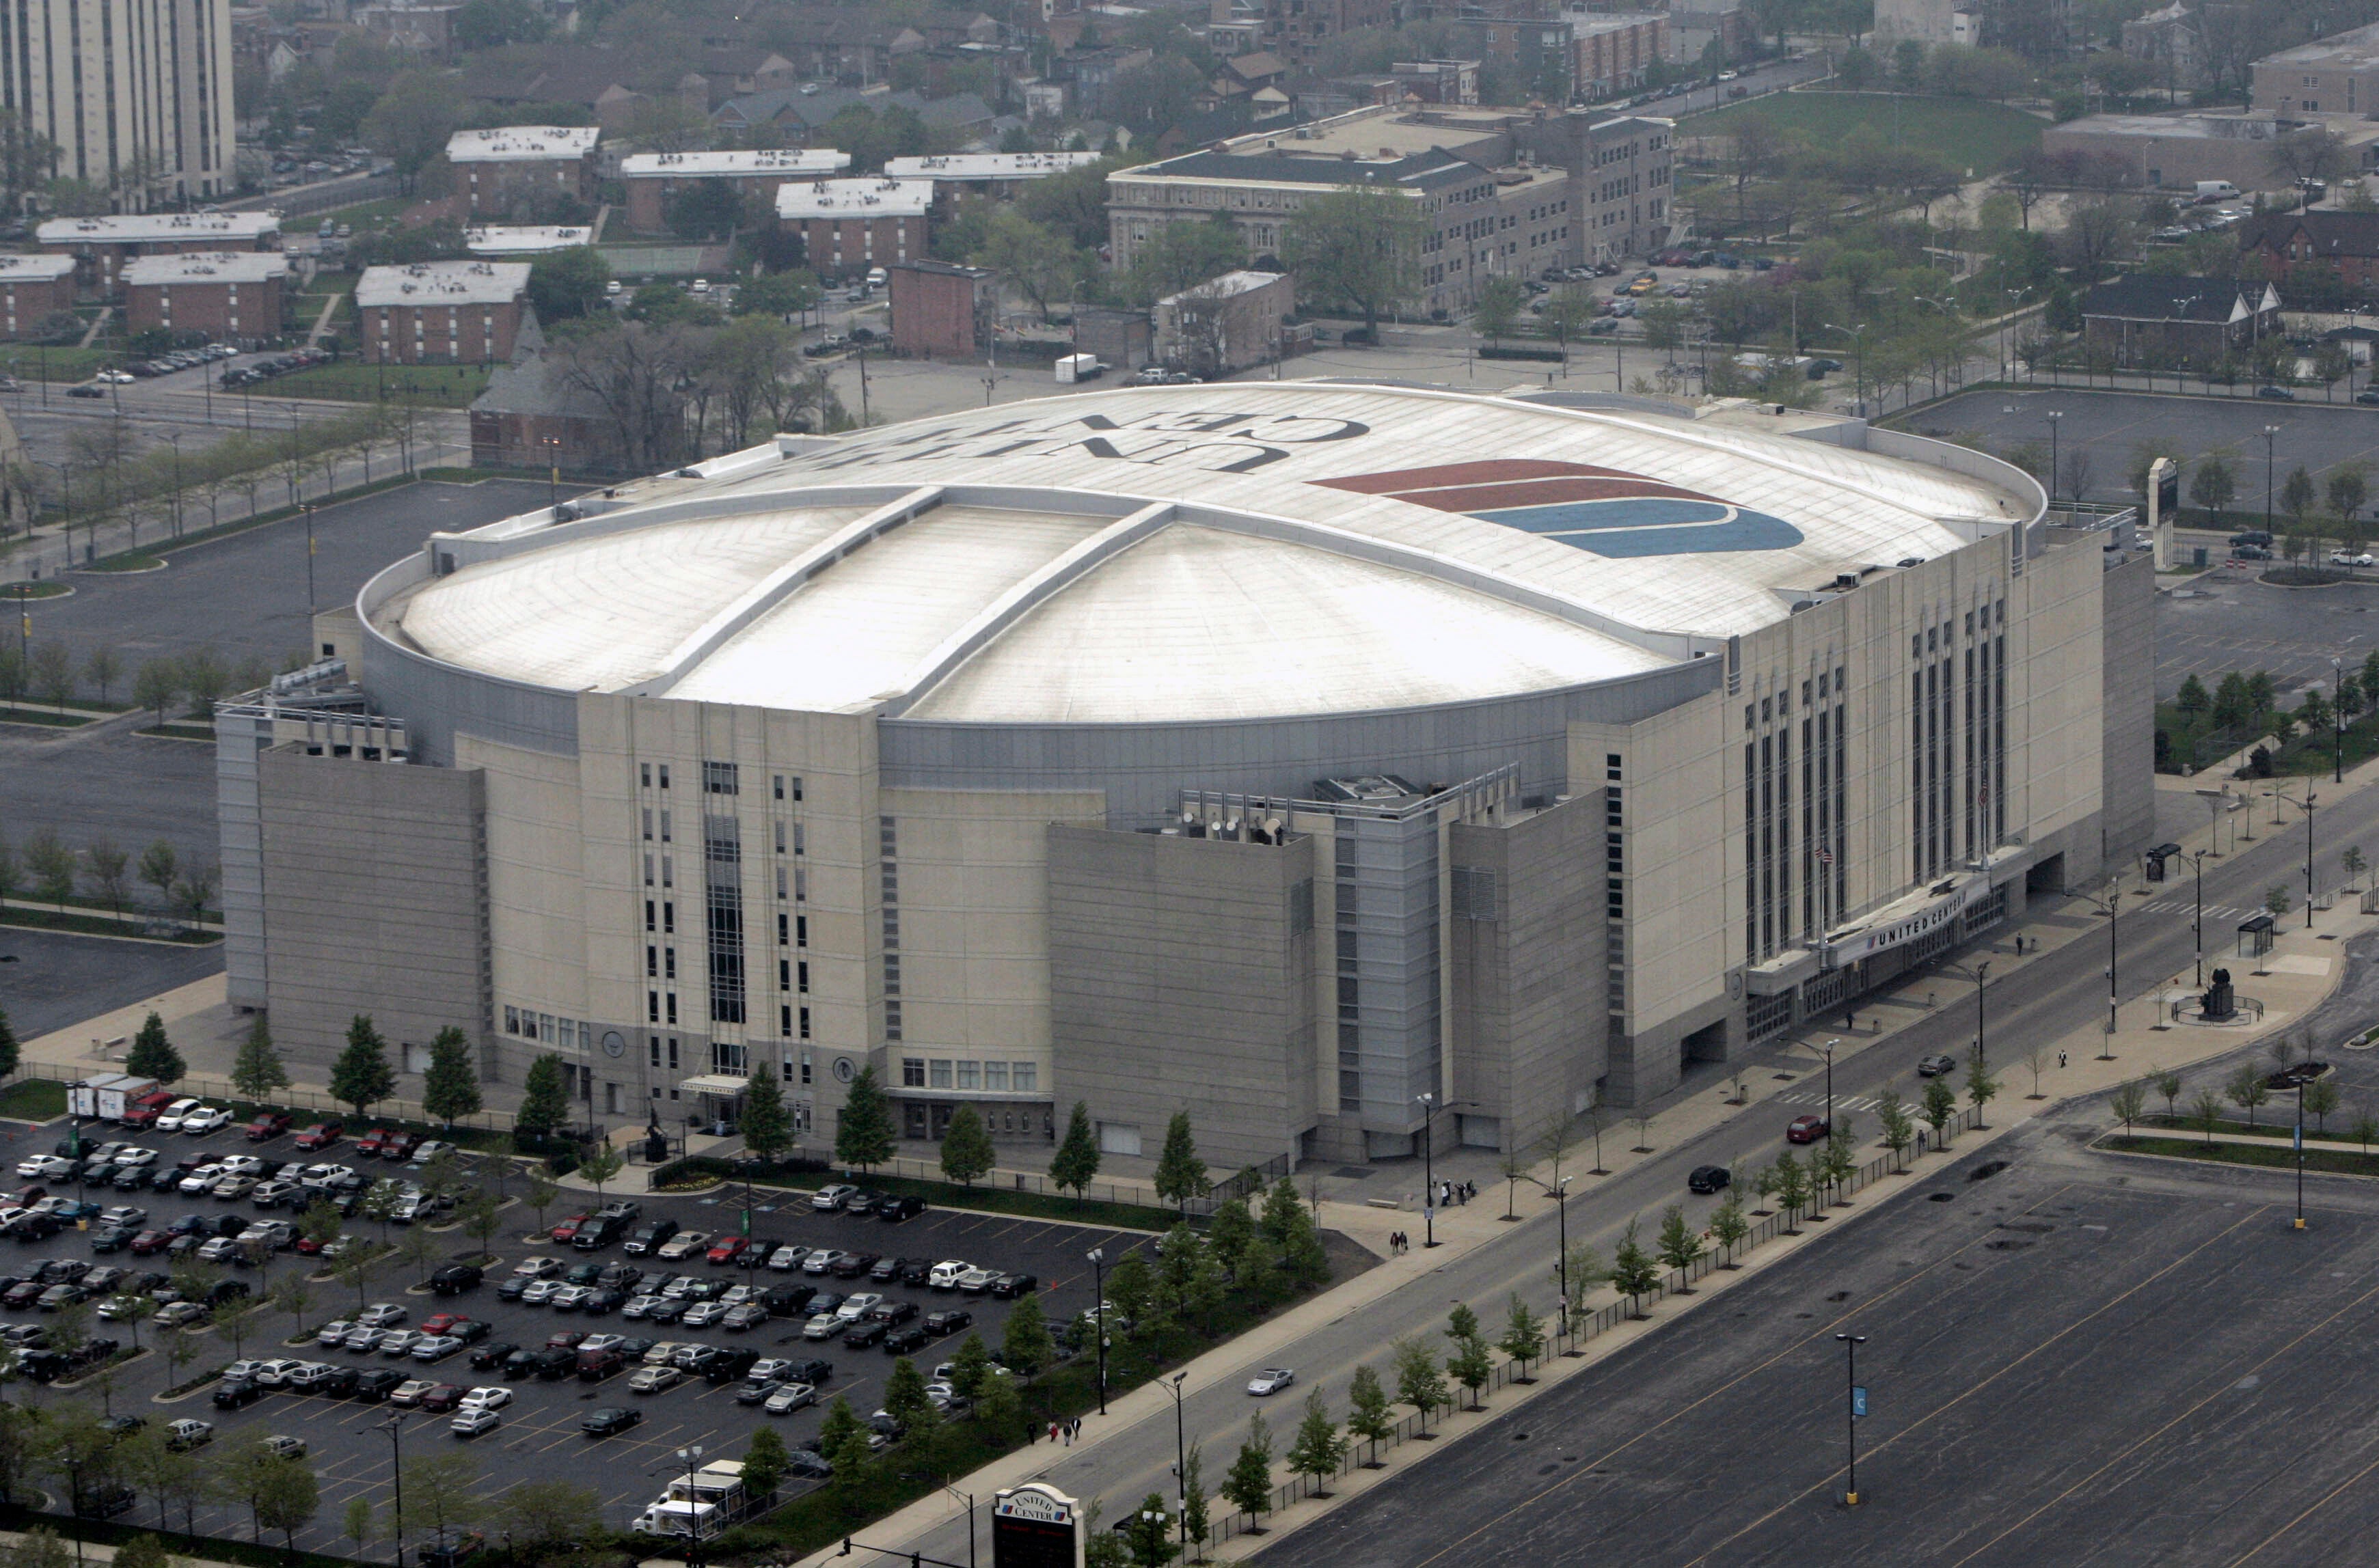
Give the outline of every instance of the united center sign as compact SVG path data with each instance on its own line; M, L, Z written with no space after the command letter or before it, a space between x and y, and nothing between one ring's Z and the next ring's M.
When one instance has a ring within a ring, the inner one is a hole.
M1045 1483L1036 1482L997 1492L993 1511L994 1568L1081 1568L1085 1550L1078 1502Z

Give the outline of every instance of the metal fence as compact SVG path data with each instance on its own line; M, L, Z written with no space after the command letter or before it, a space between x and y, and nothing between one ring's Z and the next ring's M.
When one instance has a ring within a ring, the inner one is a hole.
M1525 1363L1507 1358L1494 1365L1477 1399L1504 1387L1552 1357L1583 1355L1583 1345L1636 1316L1636 1304L1624 1299L1573 1318L1569 1332L1547 1333L1545 1356ZM1298 1476L1274 1489L1271 1514L1322 1491L1382 1454L1423 1435L1431 1417L1419 1411L1399 1419L1388 1434L1375 1441L1348 1436L1349 1454L1328 1478ZM1779 1212L1758 1222L1731 1253L1706 1251L1688 1270L1671 1269L1643 1299L1652 1303L1688 1291L1694 1284L1781 1235L1794 1234L1816 1212L1813 1208L1794 1217ZM1906 1167L1901 1156L1887 1153L1866 1164L1842 1184L1837 1202ZM1218 1544L1260 1525L1259 1518L1241 1510L1224 1514L1214 1527L1211 1544ZM1976 1110L1956 1112L1948 1127L1960 1134L1979 1126Z

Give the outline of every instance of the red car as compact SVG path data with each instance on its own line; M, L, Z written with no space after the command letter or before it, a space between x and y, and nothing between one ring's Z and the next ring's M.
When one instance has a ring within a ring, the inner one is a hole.
M738 1236L725 1237L710 1248L706 1255L707 1262L713 1265L723 1265L734 1261L745 1249L748 1244L745 1238Z
M137 1098L127 1108L120 1119L122 1125L128 1128L144 1128L153 1126L166 1106L179 1097L174 1091L159 1090Z
M137 1256L149 1256L164 1251L175 1239L171 1232L160 1229L147 1229L137 1234L128 1245L129 1252Z
M1804 1115L1793 1118L1788 1125L1785 1134L1788 1142L1795 1144L1811 1144L1824 1140L1830 1135L1830 1127L1825 1118L1812 1115Z
M419 1402L419 1407L426 1412L447 1413L454 1410L458 1407L465 1391L458 1385L449 1383L437 1385L423 1395Z
M425 1135L408 1131L392 1130L384 1134L380 1152L383 1158L393 1161L407 1160L425 1140Z
M340 1140L344 1134L344 1126L341 1122L330 1121L312 1125L296 1135L295 1145L297 1149L309 1151L328 1148Z
M592 1212L584 1212L574 1215L555 1225L549 1234L552 1240L557 1243L567 1244L573 1240L581 1225L590 1223L596 1217Z
M546 1349L575 1349L580 1343L588 1337L587 1331L569 1330L556 1333L549 1337Z
M456 1323L468 1321L461 1315L453 1313L440 1313L424 1320L419 1328L420 1333L427 1335L442 1336Z
M381 1153L388 1140L396 1136L395 1128L374 1128L362 1134L356 1142L354 1151L356 1154L365 1157L376 1157Z
M265 1141L287 1132L292 1125L292 1118L284 1113L266 1112L254 1118L245 1130L248 1140L254 1142Z

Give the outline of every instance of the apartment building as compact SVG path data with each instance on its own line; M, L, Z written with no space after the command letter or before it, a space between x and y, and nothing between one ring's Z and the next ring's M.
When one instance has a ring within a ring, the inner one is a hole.
M25 135L48 139L57 148L54 174L106 190L116 211L138 213L161 205L217 198L235 188L231 0L19 0L0 9L0 108L16 117Z

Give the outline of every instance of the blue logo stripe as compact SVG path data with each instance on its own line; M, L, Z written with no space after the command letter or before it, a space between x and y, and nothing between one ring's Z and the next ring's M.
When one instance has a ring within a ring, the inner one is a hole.
M1802 532L1782 519L1721 502L1661 497L1640 497L1582 501L1480 512L1472 515L1549 537L1606 558L1641 558L1690 553L1718 553L1785 549L1804 542Z

